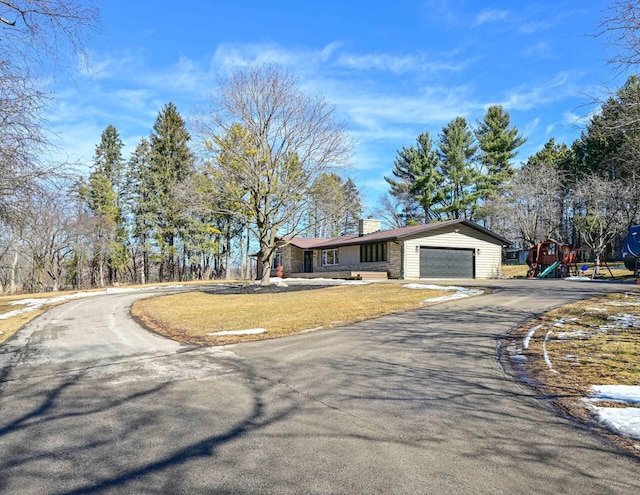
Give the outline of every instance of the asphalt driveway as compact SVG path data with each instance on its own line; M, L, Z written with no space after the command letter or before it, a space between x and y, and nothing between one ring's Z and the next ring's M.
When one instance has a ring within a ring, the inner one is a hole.
M281 339L219 348L194 348L172 342L141 330L128 316L128 307L140 294L111 295L72 302L47 312L0 349L0 493L395 493L566 493L637 493L640 489L640 463L618 453L594 435L553 414L544 401L510 376L497 358L501 336L526 319L550 307L611 290L636 290L636 286L535 280L531 281L493 281L494 293L451 302L340 328Z

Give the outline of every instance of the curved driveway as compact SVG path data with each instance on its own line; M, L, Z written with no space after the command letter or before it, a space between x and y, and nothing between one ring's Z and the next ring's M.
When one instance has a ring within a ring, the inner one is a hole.
M340 328L282 339L220 348L192 348L149 334L130 321L127 310L133 300L150 294L121 294L74 301L49 311L0 348L0 493L190 493L331 493L438 494L442 493L567 494L640 493L640 463L613 451L606 443L553 414L531 391L504 372L496 356L502 334L545 309L609 290L632 289L636 286L535 280L531 281L493 281L495 293L433 306Z

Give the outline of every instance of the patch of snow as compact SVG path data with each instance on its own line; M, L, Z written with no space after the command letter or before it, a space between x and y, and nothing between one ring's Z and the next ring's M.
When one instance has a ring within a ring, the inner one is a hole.
M252 329L241 330L229 331L224 331L209 333L205 335L212 336L216 336L239 335L248 335L261 334L267 332L267 330L263 328L256 328Z
M593 280L589 277L581 276L570 276L572 277L567 277L563 280L574 281L591 281Z
M432 290L449 291L471 291L484 292L477 289L472 289L466 288L459 286L442 286L429 284L412 283L408 284L404 284L402 287L412 289Z
M552 363L548 355L546 345L552 332L552 330L548 331L545 337L543 344L543 355L545 362L550 370L555 373L559 373L553 367Z
M538 325L536 326L531 328L523 340L523 348L527 350L531 339L534 335L537 330L541 328L542 325Z
M112 287L105 289L104 293L107 294L115 294L132 292L141 289L127 288Z
M587 332L580 330L576 330L578 331L566 332L559 332L556 337L560 340L569 340L578 337L583 337L589 335Z
M609 306L622 307L636 306L636 307L640 306L640 302L619 301L611 301L611 302L604 303Z
M564 326L565 323L570 322L574 322L578 321L578 318L574 317L575 318L565 318L563 317L553 323L553 326L557 327L561 327Z
M617 327L626 328L640 328L640 317L635 315L621 314L619 315L611 316L606 319L613 321Z
M344 281L342 285L366 285L372 283L369 281Z
M0 314L0 320L8 319L23 313L37 310L46 305L78 299L90 297L94 297L107 294L112 294L151 290L158 289L158 287L126 288L121 288L111 287L100 291L88 292L80 292L48 298L27 298L11 302L10 304L15 306L22 305L27 307ZM175 285L170 287L183 287L180 285Z
M620 408L598 407L593 407L592 409L595 416L601 425L620 435L634 439L640 440L640 408Z
M428 303L449 301L469 297L475 295L483 294L485 291L478 289L467 288L456 286L443 286L424 284L413 283L403 285L404 288L426 290L436 290L454 292L454 294L445 295L426 299L422 301L423 304Z
M323 326L320 326L316 327L303 330L301 333L308 333L320 330L324 328Z
M640 386L616 385L597 385L591 387L592 394L591 392L588 399L595 400L602 400L619 401L632 404L640 404Z
M606 312L607 310L603 308L593 307L588 307L590 308L585 308L585 311L600 312Z

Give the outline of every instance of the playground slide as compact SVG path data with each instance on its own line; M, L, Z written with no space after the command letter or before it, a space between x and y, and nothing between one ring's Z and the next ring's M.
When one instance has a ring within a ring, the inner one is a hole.
M560 263L559 262L558 260L544 270L543 272L538 275L538 278L544 278L548 276L551 272L557 268Z

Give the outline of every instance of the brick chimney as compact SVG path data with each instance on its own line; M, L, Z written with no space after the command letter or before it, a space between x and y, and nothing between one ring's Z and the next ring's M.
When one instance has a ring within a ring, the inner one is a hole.
M366 219L359 219L359 227L358 232L359 236L362 236L376 232L381 230L381 221L375 219L370 218Z

